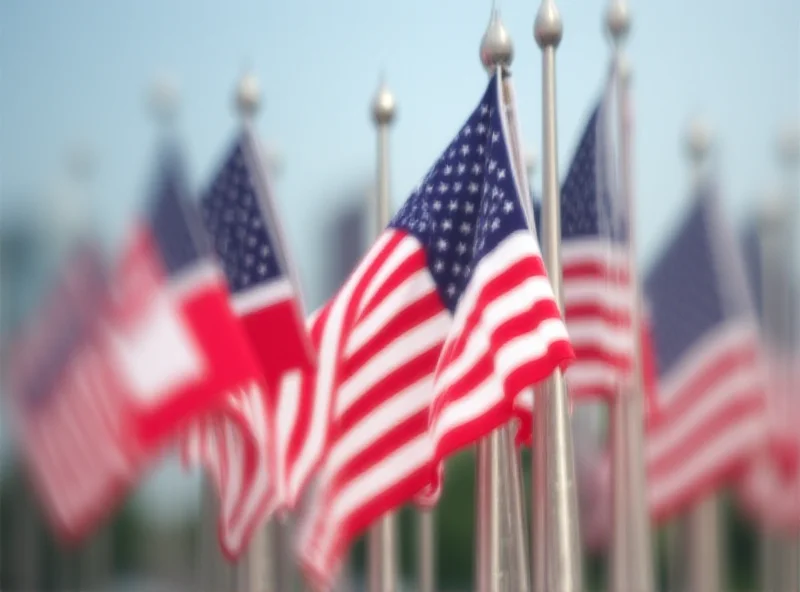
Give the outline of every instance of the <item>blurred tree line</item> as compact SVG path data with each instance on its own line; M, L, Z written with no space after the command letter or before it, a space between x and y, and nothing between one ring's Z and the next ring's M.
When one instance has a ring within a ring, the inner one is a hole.
M76 550L64 550L53 538L21 471L16 468L6 472L0 487L0 587L3 591L22 590L24 583L33 577L39 590L101 589L109 585L111 580L135 574L165 577L182 569L191 571L198 538L197 524L190 524L154 533L141 514L142 509L127 503L92 540ZM448 463L444 493L436 512L439 580L441 590L471 590L473 585L474 565L474 494L475 472L474 455L467 451ZM727 589L745 592L756 588L758 544L754 530L726 498L724 505L726 532L724 551ZM413 508L407 507L400 512L401 566L407 581L413 582L415 571L415 530L417 522ZM585 582L589 590L603 590L606 579L606 559L601 553L585 558ZM661 539L656 567L660 590L666 590L668 575L663 532L653 533ZM365 545L363 539L357 543L351 556L353 573L363 573L365 562ZM526 483L530 483L530 456L526 451L522 456ZM105 562L98 574L96 561ZM33 576L25 570L35 570ZM177 547L183 552L174 554ZM169 566L164 563L182 564Z

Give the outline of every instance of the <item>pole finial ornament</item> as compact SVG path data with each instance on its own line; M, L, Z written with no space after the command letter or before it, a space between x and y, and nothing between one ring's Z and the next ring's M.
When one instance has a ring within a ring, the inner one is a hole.
M713 140L713 133L709 125L703 119L695 118L690 122L687 133L686 142L687 152L691 160L697 165L701 165L706 159L712 146Z
M563 26L560 14L554 0L542 0L534 24L534 36L538 45L542 49L549 47L557 47L561 40L563 33Z
M626 0L611 0L606 13L606 28L615 44L620 44L626 39L630 29L630 12Z
M485 69L491 74L497 66L506 67L510 66L514 56L514 52L513 43L510 36L499 15L499 11L494 10L487 28L482 39L479 52L481 61Z
M249 119L254 117L260 105L261 96L260 87L257 77L251 73L246 73L240 80L237 86L235 99L238 113L244 118Z
M372 113L374 122L379 125L388 125L392 123L396 114L396 104L394 96L383 79L381 82L372 104Z

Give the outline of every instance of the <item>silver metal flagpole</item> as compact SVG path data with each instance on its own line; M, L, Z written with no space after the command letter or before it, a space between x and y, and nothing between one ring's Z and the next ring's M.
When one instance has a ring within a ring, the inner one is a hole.
M636 229L636 197L634 187L633 168L631 86L631 69L622 48L630 29L630 14L626 0L611 0L606 17L606 25L614 45L615 77L618 111L621 189L629 220L629 254L630 260L629 279L632 289L631 332L635 340L633 382L631 391L618 397L614 404L614 420L611 428L615 430L613 441L620 449L615 460L620 466L624 484L614 479L614 486L622 485L622 490L614 497L615 529L625 530L625 534L615 533L623 540L614 549L614 571L621 570L618 574L626 573L626 578L615 589L621 591L631 589L643 592L652 592L654 585L650 520L646 499L646 483L644 457L644 388L642 372L642 355L639 337L641 330L641 289L638 276ZM616 434L617 429L623 431L621 435Z
M762 310L762 323L768 333L773 331L787 320L782 316L781 303L783 295L779 293L782 287L781 274L786 271L779 268L781 259L785 257L787 245L786 238L788 212L787 205L780 194L769 194L761 205L758 223L761 274L760 279ZM788 550L790 541L780 533L773 531L762 524L761 540L763 589L767 591L796 592L791 585ZM775 415L788 414L783 401L773 401L769 403L781 405L775 411ZM771 398L777 393L768 393Z
M798 257L798 215L800 211L800 161L800 121L794 121L784 128L778 139L778 156L786 179L784 193L789 212L787 216L784 249L789 253L790 261L785 273L794 275L797 271ZM787 535L786 546L786 587L792 592L800 592L800 534L796 533ZM788 292L790 284L786 283L786 291L783 295L785 319L798 322L791 307L796 306ZM789 403L788 413L795 418L800 410L800 401L795 397ZM799 385L788 382L788 389ZM786 381L791 381L790 377L785 377ZM794 331L800 330L796 325Z
M476 511L480 534L476 536L477 578L478 589L482 592L526 592L529 588L528 561L524 554L525 545L524 516L522 509L522 486L518 455L510 426L503 426L479 442L476 467L477 495ZM492 75L501 67L505 76L513 58L513 43L497 12L493 11L489 24L482 39L479 52L482 63L488 74ZM512 156L516 161L515 166L520 169L523 165L517 149ZM516 116L507 104L509 120ZM511 144L518 145L518 138L514 138Z
M535 497L540 496L543 486L546 490L546 503L547 592L574 592L583 589L572 434L566 386L561 372L557 370L538 395L537 414L546 416L546 422L538 422L537 428L546 428L544 435L546 452L545 483L535 478ZM556 300L564 312L560 245L561 241L560 196L558 165L555 70L555 53L562 37L563 29L560 15L554 0L542 0L534 26L535 38L543 54L543 137L542 164L543 177L542 216L543 255ZM541 500L534 503L534 515L539 518ZM535 547L534 542L534 562L541 561Z
M278 568L276 560L278 555L275 545L278 525L275 519L271 519L268 523L256 530L250 542L246 555L236 567L234 578L236 582L234 589L249 592L272 592L277 589L277 574ZM259 82L253 73L247 73L240 80L236 89L235 100L236 108L244 126L252 126L256 114L260 106L261 95Z
M389 129L396 116L396 103L393 95L382 80L372 105L372 116L377 129L377 166L376 223L375 235L380 234L390 221L390 186ZM398 582L396 515L389 513L380 519L376 525L372 527L368 535L368 592L396 592Z
M714 492L698 502L689 512L687 533L689 538L688 545L690 551L689 558L689 588L691 592L721 592L720 581L720 524L718 496ZM687 138L687 151L692 164L695 191L699 188L706 176L706 167L712 144L712 133L708 126L700 120L693 120L690 125Z

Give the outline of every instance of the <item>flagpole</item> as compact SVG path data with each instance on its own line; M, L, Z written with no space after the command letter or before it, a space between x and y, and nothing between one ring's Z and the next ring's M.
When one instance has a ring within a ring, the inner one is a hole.
M629 225L628 248L630 263L629 271L632 299L631 333L634 339L634 362L632 391L620 394L613 404L614 462L620 469L619 477L614 476L614 486L623 486L614 499L615 535L613 573L618 574L615 589L621 592L631 589L643 592L652 592L654 585L650 521L646 498L646 482L644 456L644 388L642 372L641 331L641 289L638 276L636 229L636 200L633 175L631 84L631 69L623 51L623 44L627 39L630 29L630 13L626 0L611 0L606 16L606 25L613 43L618 112L621 186L623 201L628 212Z
M390 221L390 186L389 129L396 116L396 105L394 97L385 84L385 80L381 80L381 84L372 104L372 116L377 129L377 181L376 204L376 223L375 236L379 235ZM396 515L392 511L383 516L371 529L368 535L368 592L396 592L398 582Z
M798 217L800 210L800 183L797 178L800 171L800 121L795 121L784 128L778 140L778 154L783 174L786 178L784 191L785 199L789 209L784 237L784 247L790 258L785 272L789 275L797 273L797 251L798 243L796 238ZM800 592L800 534L796 532L788 534L786 542L787 588L793 592ZM787 320L795 318L790 306L797 306L791 300L791 295L787 293L782 296L787 309L783 311ZM790 407L788 411L792 417L797 417L800 410L800 402L796 397L789 402ZM785 377L788 388L800 386L792 383L790 377ZM789 290L788 282L785 289ZM793 347L800 347L796 343Z
M556 370L538 396L537 414L546 415L545 443L547 455L545 470L547 483L535 483L534 487L546 486L547 576L547 592L572 592L583 589L572 435L566 386L560 370ZM563 34L561 18L554 0L542 0L534 25L535 38L542 52L543 62L543 135L542 168L543 173L542 220L543 251L546 266L556 299L563 313L564 308L560 246L561 236L559 173L558 167L555 71L555 53ZM539 504L534 501L534 513ZM534 551L534 562L538 554Z
M476 524L480 524L480 534L476 538L477 588L482 592L527 592L529 588L528 562L524 552L525 546L524 514L522 508L522 485L518 455L510 427L504 425L479 442L476 464L477 501L476 506ZM493 10L486 30L481 41L479 53L483 65L489 75L495 74L500 67L504 84L513 56L513 43L497 11ZM516 136L512 141L512 157L518 170L523 166ZM509 121L515 117L510 104L507 104ZM516 125L510 125L511 132L516 133ZM510 94L506 91L503 95L507 101Z
M278 524L273 517L265 524L255 530L248 547L245 556L236 567L234 578L236 591L240 590L248 592L271 592L276 589L278 565L276 560L278 552L275 546ZM260 84L253 73L246 73L238 82L235 95L235 105L243 127L251 127L260 106L261 100ZM261 163L265 165L270 163Z
M689 551L689 591L694 592L721 592L720 567L720 523L718 497L716 493L712 493L697 502L689 511L687 532ZM707 162L712 144L712 135L710 129L701 120L693 120L690 125L687 137L687 150L692 166L693 183L696 192L705 179Z

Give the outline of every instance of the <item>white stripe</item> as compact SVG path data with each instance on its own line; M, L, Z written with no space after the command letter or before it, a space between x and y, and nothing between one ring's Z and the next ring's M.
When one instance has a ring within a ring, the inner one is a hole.
M199 290L211 285L217 285L221 288L226 285L224 275L217 265L214 262L202 259L197 262L173 275L165 286L167 295L174 301L180 301L187 297L190 297Z
M454 429L481 416L504 398L503 386L493 373L481 383L477 385L467 394L445 405L432 428L434 440L437 442Z
M278 389L278 397L276 431L276 481L277 488L276 495L278 503L282 504L294 499L294 492L283 490L288 483L288 477L287 456L291 441L292 430L298 419L302 382L302 374L298 371L289 371L282 376Z
M334 417L338 419L372 387L391 373L399 369L430 348L442 343L446 337L451 320L449 313L443 309L440 313L422 323L415 326L384 347L359 368L347 381L342 384L339 390L334 410Z
M432 459L432 444L427 433L407 442L377 463L347 482L331 502L325 526L318 542L319 548L326 550L325 555L338 534L336 531L343 521L376 495L387 490L401 482L412 473L431 463Z
M733 369L715 382L711 387L695 400L693 404L680 416L653 429L649 435L646 448L647 463L656 462L660 457L670 455L675 448L698 434L709 421L723 413L726 408L734 406L738 402L752 399L752 393L762 385L761 376L751 367L746 366Z
M399 424L429 407L432 402L433 382L431 376L427 376L416 383L400 391L373 409L369 413L337 440L327 456L323 476L323 480L337 473L346 463L372 446L376 440Z
M609 311L629 313L633 295L633 291L629 285L623 285L594 278L570 278L563 278L565 307L590 306L601 307Z
M351 356L384 329L389 321L396 317L400 311L411 306L435 291L436 287L427 268L423 268L407 278L394 290L364 319L359 321L353 329L346 345L345 357Z
M531 277L501 295L486 306L480 319L471 332L464 348L456 359L449 361L447 365L437 377L436 384L436 392L442 392L461 379L490 348L489 338L500 325L530 309L535 303L546 300L551 292L549 281L544 277ZM563 322L559 319L549 319L543 322L530 333L524 336L525 346L534 348L522 353L522 359L526 360L544 355L549 345L556 341L568 339ZM484 285L476 278L468 287L455 317L464 318L474 310L474 304ZM499 351L495 357L495 363L502 365L504 376L509 366L503 361L503 357ZM463 327L458 331L453 331L451 335L459 335ZM518 363L519 354L513 354L517 359L512 363ZM460 314L462 305L464 314Z
M231 300L232 308L238 316L244 316L253 312L290 299L294 297L293 289L291 284L286 277L282 276L264 284L260 284L245 291L232 295Z
M563 242L561 249L563 267L584 263L593 263L615 269L628 270L630 260L626 245L618 245L606 240L588 239L572 239Z
M734 458L749 454L763 440L764 424L754 420L729 424L725 430L710 434L711 438L698 450L687 458L680 466L668 471L649 475L648 500L651 507L660 508L687 488L697 484L709 473Z
M290 491L298 490L321 454L327 440L327 431L331 399L334 392L334 383L340 348L340 343L345 313L353 292L374 260L394 235L393 231L386 231L379 236L376 242L342 288L340 293L334 300L322 331L319 348L316 389L314 393L311 422L300 453L295 463L289 487Z
M364 309L372 300L379 289L383 286L394 271L410 258L419 252L421 247L418 241L415 237L409 235L403 238L394 248L390 254L376 271L365 289L357 310L357 315L360 316Z
M572 321L568 318L566 324L570 339L575 347L587 347L594 346L609 354L622 357L633 357L634 341L630 326L624 327L615 326L599 319L580 319L580 321Z
M753 343L758 334L758 330L749 319L738 319L727 323L708 332L688 351L684 354L679 362L663 377L659 394L663 405L667 405L678 394L687 388L696 378L707 370L708 358L718 359L727 352L740 350L741 343Z

